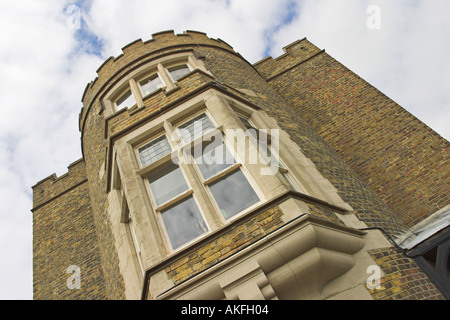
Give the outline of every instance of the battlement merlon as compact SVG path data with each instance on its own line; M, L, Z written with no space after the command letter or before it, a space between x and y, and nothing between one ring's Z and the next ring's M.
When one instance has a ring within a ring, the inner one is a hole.
M94 101L103 90L106 84L111 82L111 80L121 76L126 73L137 64L149 61L164 51L176 50L178 48L189 47L200 51L202 46L214 46L234 53L233 48L223 40L210 38L203 32L188 30L181 34L174 34L173 29L152 34L152 38L146 41L142 41L142 39L138 39L128 44L122 48L122 53L116 57L109 57L97 70L97 77L92 81L88 83L82 96L83 107L80 112L79 119L79 129L82 131L84 119Z
M262 59L253 64L253 65L267 81L268 80L285 71L303 62L308 60L318 54L325 52L307 40L307 38L303 38L303 39L295 41L282 48L285 53L275 58L269 56Z
M87 182L87 177L84 159L82 158L68 165L68 171L59 177L54 173L38 182L32 187L33 191L33 207L32 211L49 201L82 183Z

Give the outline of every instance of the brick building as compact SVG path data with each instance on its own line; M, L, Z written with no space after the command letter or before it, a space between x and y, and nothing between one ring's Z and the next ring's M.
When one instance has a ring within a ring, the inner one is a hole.
M306 39L285 46L283 55L251 64L220 39L211 39L201 32L187 31L181 34L166 31L155 34L146 42L138 40L124 47L120 56L108 58L97 70L98 77L85 87L79 119L83 157L69 165L67 174L57 178L54 174L33 185L33 274L34 299L448 299L450 295L449 265L450 237L450 144L403 108Z

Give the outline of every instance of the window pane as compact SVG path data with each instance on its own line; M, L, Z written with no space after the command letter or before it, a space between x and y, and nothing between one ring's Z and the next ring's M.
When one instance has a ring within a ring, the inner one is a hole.
M182 193L188 190L188 186L185 180L179 167L170 162L171 163L153 172L148 176L148 180L156 203L158 206L164 203Z
M240 169L233 173L217 181L210 185L210 189L225 219L228 219L259 201L258 197Z
M184 65L175 66L175 67L168 68L168 70L173 80L173 81L177 81L180 78L186 74L190 72L190 70L188 66L184 64Z
M160 88L164 86L163 82L157 74L155 74L144 80L139 83L140 85L143 96L145 96Z
M184 141L188 142L201 136L210 130L214 129L214 125L205 113L204 113L191 120L179 126L179 131Z
M154 140L148 144L143 147L139 149L139 154L142 165L145 166L161 158L167 154L171 152L171 148L165 136L164 135Z
M220 136L215 136L213 141L202 145L200 150L200 145L194 147L194 156L195 162L203 175L204 179L207 179L222 171L230 166L235 163L234 158L224 143Z
M131 107L136 104L134 97L131 92L131 90L127 90L116 102L117 109L119 110L126 107L130 108Z
M170 240L173 248L175 249L184 244L196 238L207 231L206 225L197 206L193 197L189 197L181 202L166 210L162 211L162 217Z

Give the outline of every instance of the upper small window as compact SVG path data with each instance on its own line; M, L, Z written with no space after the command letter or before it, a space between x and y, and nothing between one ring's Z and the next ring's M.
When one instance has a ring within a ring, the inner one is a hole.
M164 87L164 84L160 77L156 73L152 75L139 82L140 88L143 96L145 96L155 91L160 88Z
M168 57L162 57L155 61L151 61L147 64L134 68L128 72L124 73L119 83L114 82L114 86L107 92L103 100L106 111L106 116L110 116L119 110L125 108L129 108L137 106L138 109L148 106L148 99L152 93L169 94L179 87L177 81L188 76L195 70L201 70L206 73L211 74L205 67L202 61L195 58L193 54L180 53L176 53Z
M167 68L172 79L175 82L182 77L190 72L190 71L189 67L185 64L184 64L176 66Z
M118 110L127 107L129 108L135 105L136 103L135 99L130 89L128 89L117 99L115 103Z

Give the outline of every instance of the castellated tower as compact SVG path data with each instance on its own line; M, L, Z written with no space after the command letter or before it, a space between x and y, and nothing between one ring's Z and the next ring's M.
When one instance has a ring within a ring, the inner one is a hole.
M448 275L450 191L449 143L395 103L307 40L299 40L284 48L285 54L275 59L269 57L252 65L224 41L209 38L202 32L188 31L181 34L165 31L153 35L150 41L138 40L124 47L122 56L108 58L97 70L98 77L85 88L79 120L83 157L69 166L68 173L60 177L52 175L33 186L34 299L449 299Z

